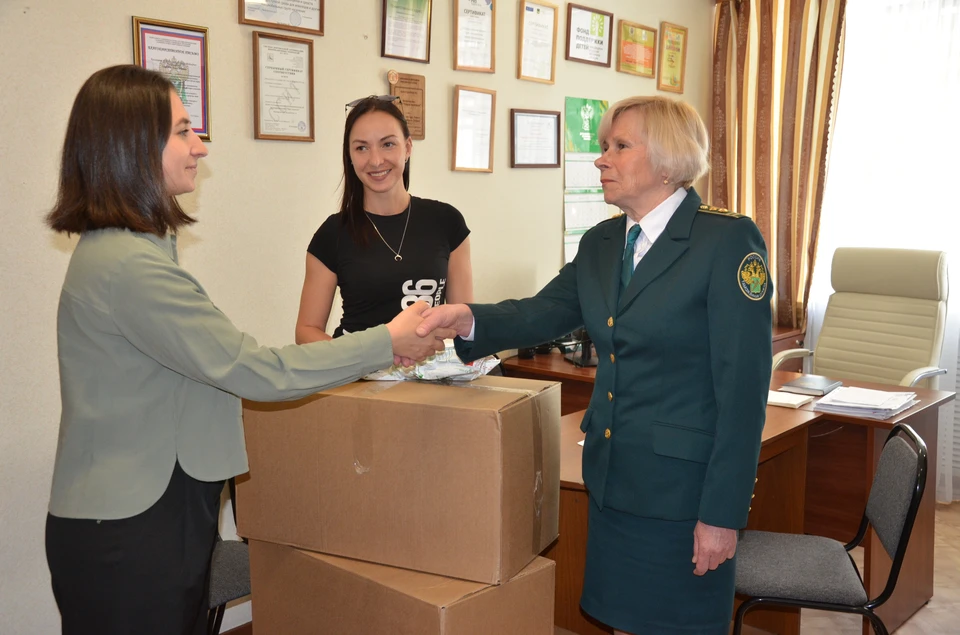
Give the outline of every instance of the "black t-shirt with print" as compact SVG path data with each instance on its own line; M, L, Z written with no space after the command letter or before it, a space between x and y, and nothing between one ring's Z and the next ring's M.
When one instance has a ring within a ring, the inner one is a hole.
M354 332L389 322L404 309L420 299L433 306L444 303L449 256L470 234L461 213L450 204L412 196L412 203L408 211L392 216L367 215L389 246L396 250L400 245L408 215L409 222L400 252L403 260L395 261L395 255L374 232L366 248L359 247L352 238L339 213L329 216L313 237L307 250L337 276L343 304L343 318L334 335L339 336L343 331Z

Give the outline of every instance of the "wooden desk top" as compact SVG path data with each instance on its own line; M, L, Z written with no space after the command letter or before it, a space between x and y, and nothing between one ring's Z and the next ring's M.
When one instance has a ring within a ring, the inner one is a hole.
M939 406L954 398L954 393L917 387L910 390L916 393L920 403L889 420L882 421L823 413L812 410L812 403L797 409L767 406L766 419L762 435L762 445L765 446L797 430L826 417L831 421L854 423L861 425L868 425L889 429L896 423L907 419L926 409ZM583 489L582 470L582 447L578 444L586 436L579 428L586 411L578 411L561 417L561 438L560 467L561 487L569 489ZM770 389L775 390L800 374L776 371L771 379ZM881 390L891 390L892 386L881 384L849 381L845 384ZM570 368L580 370L561 359ZM552 354L537 357L560 357Z
M561 417L560 479L562 488L583 490L582 467L582 446L578 444L586 437L579 427L586 411L579 411ZM762 444L767 445L788 434L806 426L820 418L821 413L773 406L768 406L767 417L762 436Z
M538 354L530 359L521 359L515 356L502 361L502 365L507 369L507 374L512 369L535 372L546 377L569 381L580 381L588 383L593 383L596 373L595 367L589 367L581 368L566 360L559 351L555 350L548 354ZM774 327L773 341L801 335L799 330L786 327Z

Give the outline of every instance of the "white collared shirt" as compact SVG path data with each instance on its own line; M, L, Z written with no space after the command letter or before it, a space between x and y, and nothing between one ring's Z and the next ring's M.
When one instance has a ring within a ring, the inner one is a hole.
M639 223L642 232L634 247L634 268L638 264L664 230L667 224L686 196L687 190L681 187L665 200L642 218ZM624 241L625 247L630 229L638 223L627 216Z

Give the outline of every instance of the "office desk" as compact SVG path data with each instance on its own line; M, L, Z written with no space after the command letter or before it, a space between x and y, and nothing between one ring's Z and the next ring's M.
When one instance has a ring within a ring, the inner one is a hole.
M582 480L581 469L582 447L577 443L585 437L579 428L583 411L562 416L561 421L561 467L560 538L543 556L556 560L555 624L580 635L600 635L612 633L610 629L586 616L579 608L579 600L582 589L589 501ZM748 522L748 528L799 533L803 531L804 474L807 450L806 426L818 418L818 413L771 407L764 429L754 500ZM783 635L797 635L799 631L799 612L786 610L782 611L756 611L748 616L749 623L766 631Z
M587 409L596 373L595 367L579 368L563 358L558 351L547 354L539 354L530 359L522 359L514 357L503 360L502 367L504 375L509 376L550 381L561 381L563 385L563 393L561 397L561 415ZM773 331L773 354L789 349L803 346L803 331L785 327L775 327ZM801 372L802 358L784 362L780 370Z
M921 403L889 420L879 421L814 412L811 404L797 410L768 406L754 507L747 528L826 535L846 543L855 536L886 434L895 422L903 422L913 427L928 445L928 480L895 593L878 611L891 633L931 598L933 591L935 469L937 458L937 408L955 397L951 392L914 388ZM588 502L580 474L581 447L576 443L584 437L578 428L583 412L566 413L562 420L560 539L545 555L557 560L556 624L581 635L593 635L611 632L588 620L578 609L585 543ZM571 405L568 388L592 391L591 369L579 369L555 354L505 364L505 375L563 381L562 404ZM864 580L870 597L880 594L891 562L872 530L864 542ZM798 619L785 612L781 615L766 614L750 622L768 631L785 635L798 633ZM773 374L770 387L775 390L798 374L779 371ZM897 387L845 380L844 384L891 391ZM536 362L541 366L521 365L516 362ZM870 635L869 625L864 624L864 635ZM518 374L512 366L525 371Z

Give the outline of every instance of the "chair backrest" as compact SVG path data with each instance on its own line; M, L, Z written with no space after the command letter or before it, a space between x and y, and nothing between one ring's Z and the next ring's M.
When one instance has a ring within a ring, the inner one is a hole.
M945 252L901 249L838 248L833 257L831 279L834 292L829 299L813 360L813 373L821 375L897 385L909 371L922 367L938 365L942 346L948 298L947 264ZM924 381L926 386L936 388L936 377Z
M927 449L925 443L912 428L904 424L896 424L888 435L876 469L865 512L866 517L893 563L885 589L875 601L877 605L886 600L892 592L896 582L924 490L927 474Z

